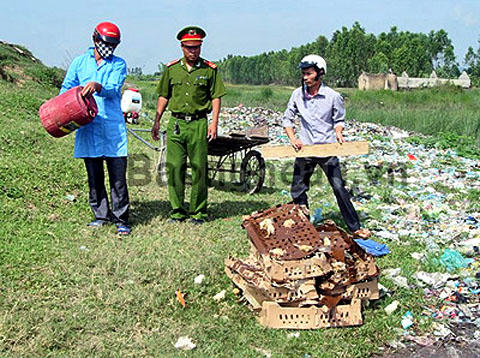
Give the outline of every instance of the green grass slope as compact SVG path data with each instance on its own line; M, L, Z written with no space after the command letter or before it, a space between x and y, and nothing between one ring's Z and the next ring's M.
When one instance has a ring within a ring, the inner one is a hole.
M7 43L0 41L0 79L6 82L14 83L21 87L23 84L33 82L38 84L49 85L59 87L63 79L64 71L58 68L52 68L45 66L37 59L33 55L30 51L22 46Z

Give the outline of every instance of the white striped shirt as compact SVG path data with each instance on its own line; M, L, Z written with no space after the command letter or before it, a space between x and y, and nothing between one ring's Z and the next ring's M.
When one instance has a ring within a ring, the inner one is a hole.
M294 127L295 116L299 114L301 121L301 129L299 135L300 140L306 145L330 143L336 142L335 127L340 125L344 126L345 112L342 96L337 92L322 83L316 96L310 96L306 90L304 95L301 87L294 90L288 103L282 122L284 128L289 127Z

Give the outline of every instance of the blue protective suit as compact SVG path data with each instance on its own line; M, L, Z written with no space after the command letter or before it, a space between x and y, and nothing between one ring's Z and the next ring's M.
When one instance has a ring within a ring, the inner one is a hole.
M94 54L94 48L90 47L86 53L77 57L72 61L62 85L60 94L76 86L83 86L90 82L99 82L102 86L101 92L93 94L98 107L98 114L92 122L76 130L76 134L74 150L74 157L78 158L95 157L122 157L127 156L127 137L125 121L120 107L121 99L121 89L127 74L126 62L121 58L114 55L109 60L104 60L97 66Z

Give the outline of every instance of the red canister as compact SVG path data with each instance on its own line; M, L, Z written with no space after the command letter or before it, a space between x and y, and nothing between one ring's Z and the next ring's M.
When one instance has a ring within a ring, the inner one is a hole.
M97 105L93 96L83 97L81 94L83 87L77 86L49 100L42 105L39 110L39 115L43 126L49 134L55 137L62 137L87 124L93 121L98 112Z

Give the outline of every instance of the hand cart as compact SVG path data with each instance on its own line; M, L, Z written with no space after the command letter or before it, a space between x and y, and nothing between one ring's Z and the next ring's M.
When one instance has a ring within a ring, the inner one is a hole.
M233 134L226 136L219 136L208 144L208 176L211 184L215 179L218 173L226 173L239 174L239 180L242 190L250 194L259 192L263 185L265 178L265 162L260 152L251 148L270 142L267 136L249 136L241 134ZM128 132L150 148L159 152L160 156L157 168L158 174L161 176L162 182L166 183L166 132L161 132L160 146L155 146L150 142L141 137L138 133L146 132L150 133L149 129L137 129L127 128Z

